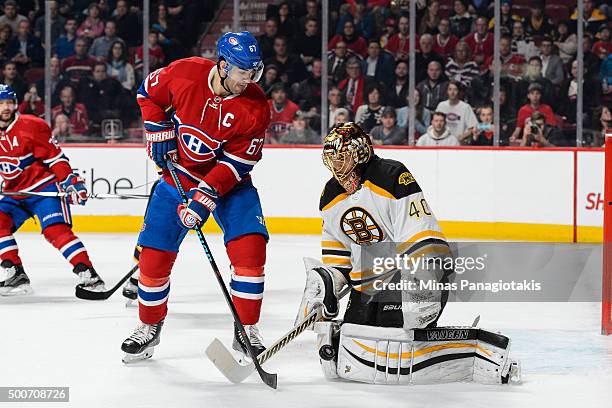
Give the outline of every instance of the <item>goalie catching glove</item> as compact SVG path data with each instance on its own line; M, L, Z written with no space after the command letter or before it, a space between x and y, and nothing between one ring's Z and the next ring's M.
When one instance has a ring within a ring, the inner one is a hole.
M185 228L192 229L205 223L211 212L213 212L216 207L216 203L217 195L216 191L204 183L201 183L198 187L194 188L189 191L189 200L187 204L180 204L177 210L181 223Z
M75 174L70 174L65 180L60 183L61 188L68 194L67 197L70 204L74 204L85 205L88 198L88 193L85 184L85 180L79 176Z
M166 168L165 160L169 156L173 162L176 162L177 148L177 142L174 128L174 124L170 121L153 122L149 121L144 121L144 128L147 144L147 155L159 168Z
M338 316L339 310L339 302L338 297L341 290L346 284L346 280L340 272L313 259L305 258L304 261L306 268L307 279L302 299L296 319L295 324L299 322L311 312L316 307L322 305L322 314L324 318L331 319Z

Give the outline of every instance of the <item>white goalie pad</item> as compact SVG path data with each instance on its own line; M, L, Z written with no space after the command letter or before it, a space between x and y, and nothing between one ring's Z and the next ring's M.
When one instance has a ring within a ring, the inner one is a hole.
M502 335L471 327L446 327L408 330L400 328L388 328L348 324L344 324L341 328L338 350L337 369L338 376L347 380L378 384L427 384L453 382L468 382L472 381L485 384L500 384L508 381L515 382L520 376L518 363L508 359L510 339Z

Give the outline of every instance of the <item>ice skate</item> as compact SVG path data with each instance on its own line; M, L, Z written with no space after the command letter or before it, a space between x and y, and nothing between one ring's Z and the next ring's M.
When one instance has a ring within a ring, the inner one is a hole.
M16 265L12 262L8 260L4 260L0 265L5 274L2 281L0 281L0 295L5 296L12 296L25 295L31 293L32 289L30 285L30 281L24 270L23 265Z
M263 339L256 325L245 325L244 327L248 337L253 349L257 355L261 354L266 348L263 344ZM234 339L232 345L233 349L243 354L244 357L250 359L250 356L247 350L247 347L242 338L239 332L237 323L235 324Z
M89 291L96 292L102 292L106 290L104 282L96 272L93 267L89 267L82 263L81 263L74 266L73 272L79 277L79 281L78 286Z
M154 347L160 343L160 335L164 320L152 325L141 323L127 339L122 344L121 348L125 353L122 362L127 364L148 359L152 357L154 352Z
M122 291L122 295L126 298L126 307L131 306L133 302L137 300L138 296L138 273L131 276L124 286Z

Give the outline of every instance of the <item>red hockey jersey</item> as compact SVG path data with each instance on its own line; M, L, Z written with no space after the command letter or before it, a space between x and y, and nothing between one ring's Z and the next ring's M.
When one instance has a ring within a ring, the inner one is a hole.
M2 191L35 191L40 189L52 182L63 181L72 171L67 158L63 153L56 140L52 137L51 130L45 121L33 115L21 115L16 112L16 118L6 130L0 130L0 174L3 179Z
M216 67L215 62L199 57L192 57L173 62L168 66L152 72L145 80L138 91L138 100L144 121L159 122L167 119L167 111L174 109L172 119L175 125L178 145L178 160L175 166L185 188L192 188L202 181L212 187L221 195L227 193L242 179L249 177L249 173L260 158L266 130L270 120L270 113L264 92L255 84L250 84L242 94L222 98L214 93L211 84ZM163 176L169 183L174 184L166 169Z

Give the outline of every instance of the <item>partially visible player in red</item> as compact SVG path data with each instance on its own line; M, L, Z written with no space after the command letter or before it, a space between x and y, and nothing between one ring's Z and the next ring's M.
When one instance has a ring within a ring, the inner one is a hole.
M31 291L30 281L24 270L13 233L18 230L26 220L36 215L42 228L43 235L73 265L73 271L79 278L79 286L92 291L105 291L104 283L94 269L84 246L71 230L71 217L69 203L84 205L88 196L83 179L74 174L68 160L51 134L51 129L43 120L31 115L22 115L17 112L17 101L16 94L10 86L0 84L0 174L3 180L2 192L68 192L66 197L3 196L0 192L0 254L1 266L5 276L0 278L0 295L13 295L26 294Z
M264 286L264 268L268 235L258 194L251 180L250 171L261 158L261 151L270 116L265 94L256 84L263 70L258 42L249 32L229 33L222 35L217 44L218 62L196 57L179 60L150 74L138 90L138 101L141 108L149 156L163 171L162 178L151 196L138 242L141 247L138 293L140 324L122 344L125 362L149 358L160 339L160 332L167 313L167 304L170 287L170 274L181 243L189 229L204 223L211 213L223 231L227 253L232 265L231 292L233 301L251 342L257 353L265 349L256 324L259 320ZM184 205L166 166L166 157L172 158L183 188L188 191L189 203ZM245 353L245 343L235 330L234 348Z

